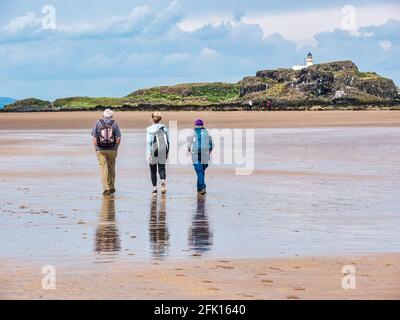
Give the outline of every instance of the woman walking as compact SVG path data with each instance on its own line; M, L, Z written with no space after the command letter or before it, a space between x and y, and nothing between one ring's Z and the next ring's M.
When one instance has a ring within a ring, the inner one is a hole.
M187 138L187 151L192 157L193 166L197 175L197 190L198 194L202 195L206 194L205 174L208 164L210 160L210 156L213 150L214 146L212 138L209 134L208 130L204 126L203 120L199 119L195 121L195 127L193 131L192 135Z
M155 112L151 114L153 124L147 128L146 146L146 153L150 168L151 178L152 183L153 187L153 194L157 194L157 171L159 175L161 180L161 193L164 194L166 193L166 170L165 165L168 158L169 148L169 139L168 130L165 125L160 123L162 119L160 112Z

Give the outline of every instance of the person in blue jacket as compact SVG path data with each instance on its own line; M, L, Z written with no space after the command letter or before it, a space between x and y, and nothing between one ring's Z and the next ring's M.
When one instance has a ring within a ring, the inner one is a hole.
M212 138L209 134L208 130L204 126L203 120L199 119L195 121L195 127L192 135L187 138L187 151L192 157L193 166L196 172L197 176L197 190L198 194L202 195L206 194L205 173L209 163L211 154L214 146L213 143Z

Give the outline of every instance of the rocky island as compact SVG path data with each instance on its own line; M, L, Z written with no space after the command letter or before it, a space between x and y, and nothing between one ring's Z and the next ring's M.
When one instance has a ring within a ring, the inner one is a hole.
M153 109L177 111L182 110L213 110L217 111L240 110L263 110L267 108L273 110L333 110L400 109L400 98L399 89L392 80L381 76L373 72L360 72L356 64L351 61L338 61L313 65L297 70L283 68L258 71L255 76L249 76L236 83L203 83L181 84L170 86L162 86L138 90L121 98L93 97L73 97L58 99L52 102L31 98L17 101L6 106L2 112L61 111L72 111L95 110L111 107L118 110L149 110Z

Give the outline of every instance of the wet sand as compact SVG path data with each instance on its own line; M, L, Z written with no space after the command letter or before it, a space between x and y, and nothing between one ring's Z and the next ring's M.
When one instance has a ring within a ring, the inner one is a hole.
M190 261L177 262L131 263L108 264L100 266L60 267L56 274L57 284L55 290L43 290L41 286L41 265L31 265L16 263L0 263L1 267L0 279L1 283L0 299L208 299L278 299L282 300L321 299L400 299L400 254L387 254L385 255L371 255L364 257L317 257L282 259L232 260L228 259L210 260L195 258ZM349 265L355 268L355 287L351 289L342 289L343 278L342 268Z
M400 208L398 202L400 170L398 166L400 158L400 112L369 111L365 112L165 113L166 120L177 120L180 128L188 126L194 117L209 119L209 127L256 128L255 169L251 176L236 176L232 165L212 165L206 174L210 192L203 198L196 197L194 173L190 165L168 165L168 197L151 198L148 169L143 154L145 136L142 129L147 125L147 113L124 112L115 114L125 132L117 162L117 196L102 197L96 158L90 143L90 128L97 117L97 113L0 114L1 145L0 170L0 299L138 298L271 299L355 299L399 299L400 273ZM57 291L41 290L41 267L48 264L57 269ZM357 290L341 289L342 266L354 264L357 271Z
M400 111L334 111L314 112L310 111L270 112L196 112L163 112L164 121L167 122L173 120L178 121L179 125L183 127L192 127L194 119L200 118L204 119L208 127L231 128L248 128L323 127L348 126L400 126ZM92 126L94 121L102 114L99 112L57 112L53 113L0 113L0 129L22 130L27 129L85 129ZM149 112L118 112L117 117L121 127L128 129L143 128L149 125Z

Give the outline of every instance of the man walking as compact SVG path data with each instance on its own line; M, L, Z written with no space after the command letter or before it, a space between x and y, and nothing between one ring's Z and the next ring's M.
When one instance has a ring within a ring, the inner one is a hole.
M202 195L206 194L205 174L213 147L214 147L212 139L207 130L204 126L203 120L199 119L195 121L195 127L192 135L188 137L187 142L188 153L191 153L193 165L197 175L197 190L198 194Z
M113 118L113 111L109 109L106 109L103 114L103 118L97 121L92 131L93 143L95 147L99 164L100 166L102 179L103 189L104 190L103 195L110 195L116 192L115 187L115 163L119 146L121 141L121 133L118 124Z

